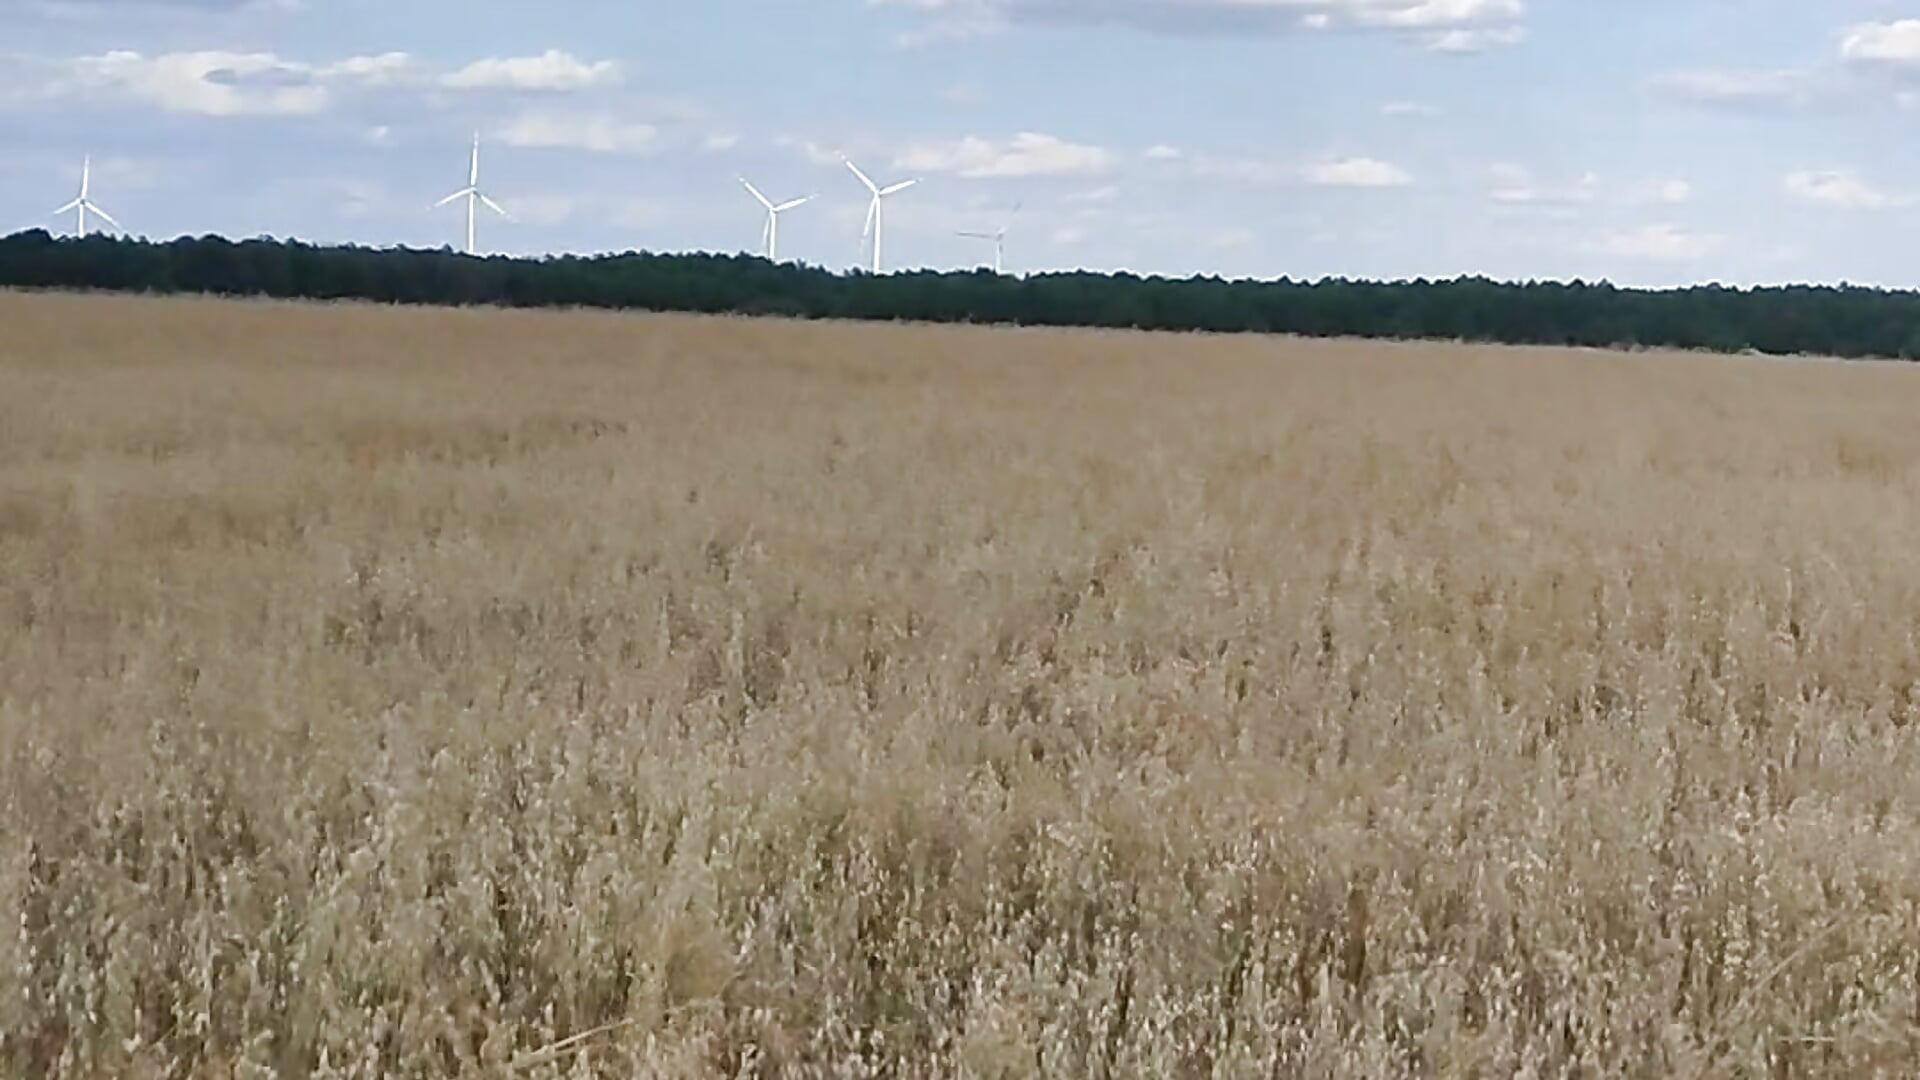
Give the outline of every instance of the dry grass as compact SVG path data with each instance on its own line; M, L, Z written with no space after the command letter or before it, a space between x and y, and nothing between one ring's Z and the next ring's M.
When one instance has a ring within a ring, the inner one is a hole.
M0 1073L105 1076L1909 1076L1920 1053L1920 730L1920 375L1897 367L1369 344L0 295Z

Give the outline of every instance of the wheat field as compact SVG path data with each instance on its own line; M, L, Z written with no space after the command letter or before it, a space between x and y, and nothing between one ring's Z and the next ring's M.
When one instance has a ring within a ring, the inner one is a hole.
M0 294L0 1071L10 1076L1861 1077L1920 1073L1920 373L1893 365L1274 339Z

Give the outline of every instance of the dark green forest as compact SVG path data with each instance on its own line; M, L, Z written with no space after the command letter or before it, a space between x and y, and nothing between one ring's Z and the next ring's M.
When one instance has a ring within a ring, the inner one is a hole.
M400 304L585 307L843 319L965 322L1619 347L1656 347L1868 358L1920 358L1920 293L1848 286L1721 287L1649 290L1578 281L1506 283L1475 277L1409 281L1177 279L1077 272L1010 277L987 272L838 273L799 264L774 265L757 256L643 253L538 258L472 257L450 251L314 245L268 238L238 241L212 236L159 242L94 235L74 240L35 230L0 239L0 287L355 300Z

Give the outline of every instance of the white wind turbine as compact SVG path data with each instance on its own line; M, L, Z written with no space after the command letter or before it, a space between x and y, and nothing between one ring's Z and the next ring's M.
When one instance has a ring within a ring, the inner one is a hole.
M993 268L996 275L1003 274L1004 252L1004 242L1013 221L1020 211L1022 204L1016 201L1006 220L996 232L991 233L968 231L959 231L956 235L968 238L993 241L994 246L994 257Z
M75 199L52 212L53 217L72 211L77 211L76 236L85 236L87 229L86 215L90 211L118 229L125 230L116 220L90 200L90 154L83 157L83 168L79 193Z
M854 174L872 194L865 226L862 234L863 240L870 232L873 238L872 257L872 269L875 274L880 274L882 265L882 200L886 197L897 193L913 186L920 182L917 178L896 183L885 188L879 187L850 160L843 157L843 161Z
M469 182L466 187L447 196L433 205L436 209L463 197L467 199L466 232L466 254L475 255L475 230L476 204L483 204L510 222L515 219L478 188L480 138L477 131L473 138Z
M763 243L767 259L771 262L777 262L778 219L780 214L809 202L815 197L811 195L775 205L742 176L740 182L752 196L767 209L767 219L763 234Z

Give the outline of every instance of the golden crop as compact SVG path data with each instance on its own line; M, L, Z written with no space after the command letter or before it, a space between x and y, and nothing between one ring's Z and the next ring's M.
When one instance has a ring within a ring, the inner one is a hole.
M1900 366L1397 344L0 294L0 1072L17 1076L307 1076L1627 1077L1912 1075L1920 1058L1920 646L1920 374Z

